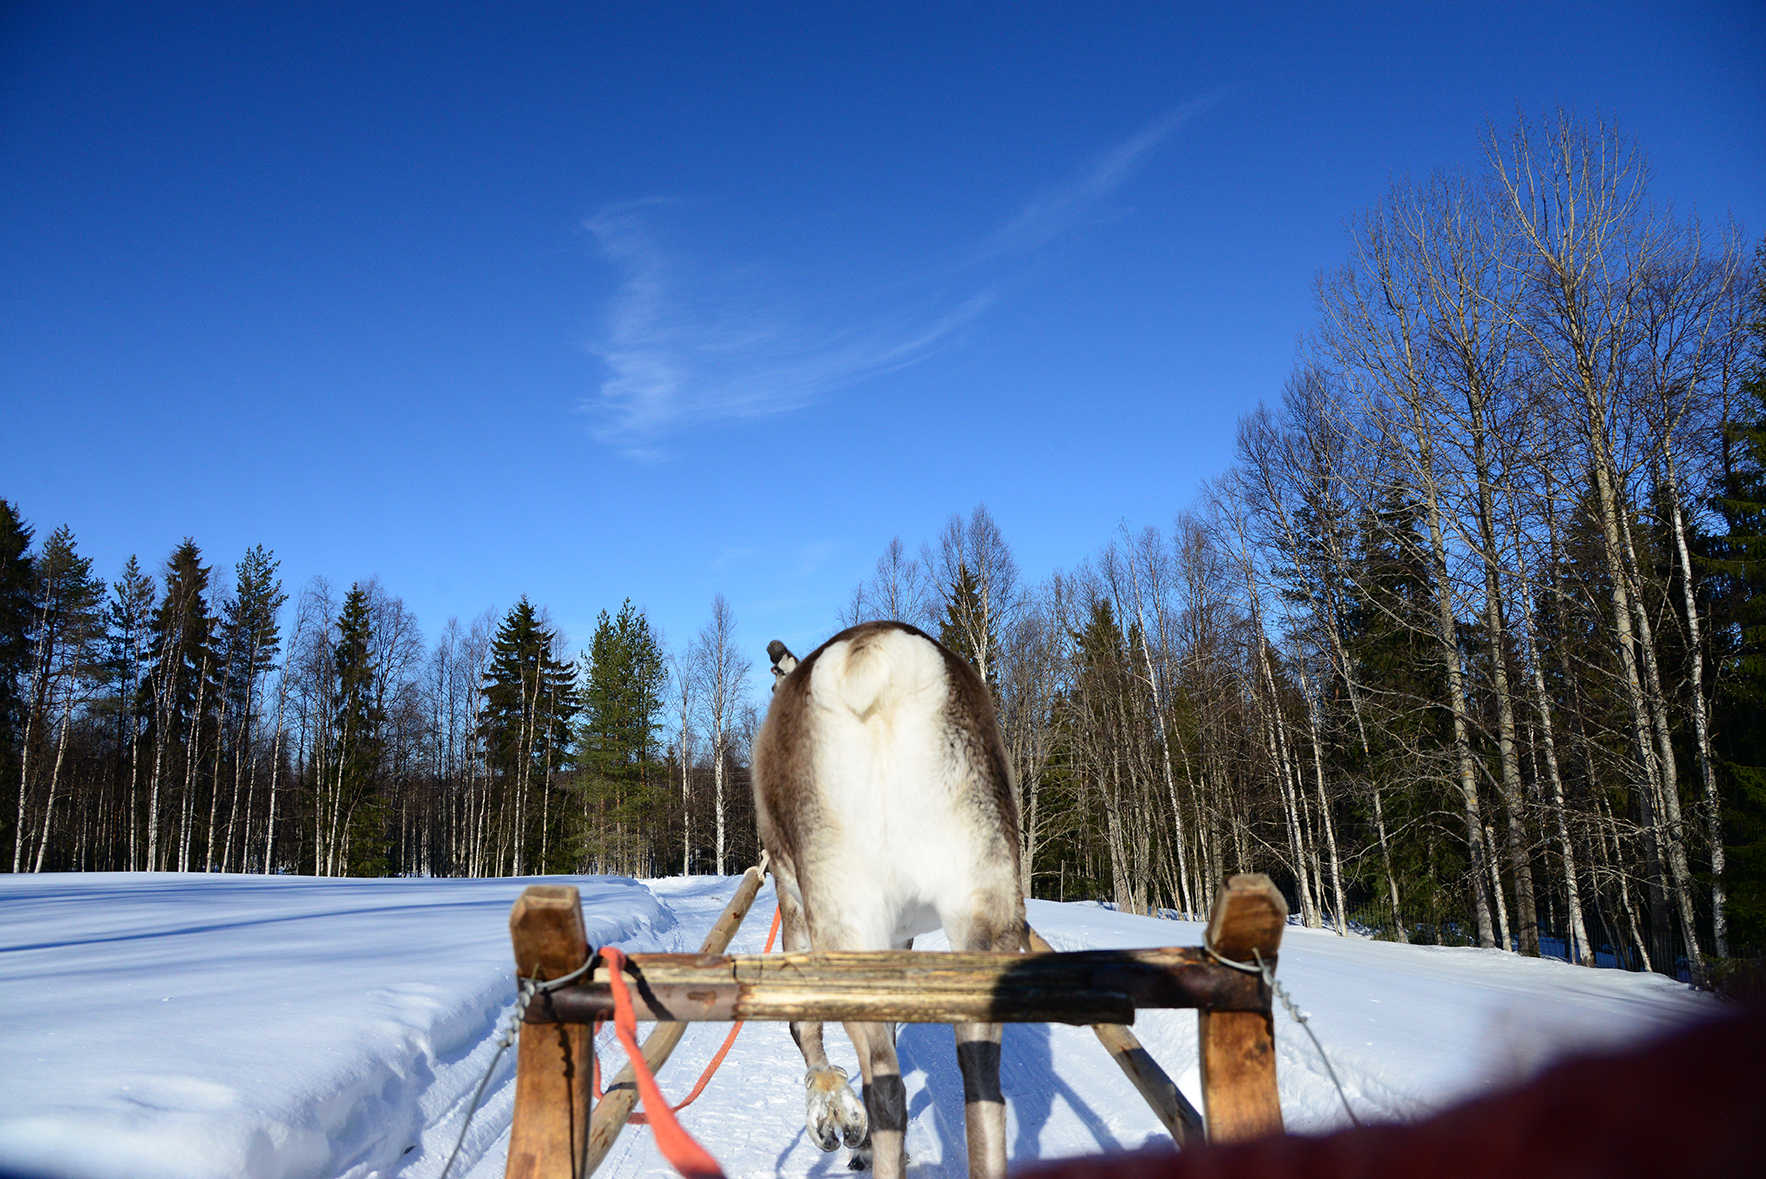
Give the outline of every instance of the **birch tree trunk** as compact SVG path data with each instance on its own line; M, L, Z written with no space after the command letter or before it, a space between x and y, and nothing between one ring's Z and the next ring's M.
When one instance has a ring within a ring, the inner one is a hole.
M1254 613L1252 626L1257 629L1259 659L1267 696L1266 713L1272 766L1276 774L1293 854L1297 888L1300 895L1303 922L1307 928L1320 928L1321 923L1308 874L1310 857L1301 820L1299 800L1295 796L1294 777L1276 683L1259 622Z
M1326 794L1324 771L1322 761L1322 741L1316 708L1309 702L1308 713L1315 765L1315 784L1321 824L1325 832L1330 876L1336 912L1336 931L1339 936L1346 936L1346 924L1347 918L1336 835Z
M1390 218L1371 217L1357 240L1359 270L1351 269L1320 291L1328 318L1326 346L1344 368L1365 372L1374 384L1367 410L1376 429L1387 435L1379 442L1403 467L1411 493L1422 496L1429 548L1429 573L1434 585L1436 614L1434 638L1446 675L1458 785L1465 809L1472 903L1481 947L1495 945L1488 892L1484 826L1470 741L1470 725L1453 603L1455 594L1446 547L1439 470L1434 451L1438 427L1431 414L1440 404L1427 324L1418 322L1419 282L1425 284ZM1404 411L1401 418L1387 408L1387 400Z
M1710 847L1712 880L1713 947L1717 958L1727 959L1730 955L1727 935L1725 874L1726 865L1721 806L1715 778L1703 681L1703 641L1701 623L1694 590L1694 575L1689 553L1671 436L1664 448L1663 460L1669 511L1682 584L1682 605L1689 646L1688 692L1690 698L1696 751L1705 808L1707 841Z
M152 872L162 867L159 857L159 782L166 757L166 729L168 722L171 671L166 666L163 649L154 674L154 777L148 791L147 816L147 868Z
M1697 927L1693 907L1693 883L1687 856L1685 832L1679 797L1678 768L1656 654L1653 632L1641 591L1641 576L1628 520L1620 520L1628 570L1639 580L1631 595L1638 626L1638 646L1643 661L1645 696L1655 732L1663 808L1666 821L1666 841L1673 894L1694 978L1702 980L1705 968L1697 937Z
M223 747L225 739L228 707L229 702L225 690L225 673L223 673L223 687L222 702L218 721L215 754L211 772L211 795L207 829L205 833L203 870L207 872L213 869L212 847L218 818L219 779L223 762ZM235 796L237 793L237 776L235 782Z
M1601 814L1611 832L1613 845L1612 870L1618 881L1623 909L1626 914L1631 934L1638 951L1644 972L1653 972L1655 968L1645 939L1641 931L1629 890L1628 880L1623 869L1623 853L1617 824L1604 799L1599 802Z
M1509 683L1498 553L1482 403L1474 397L1471 412L1481 551L1479 555L1484 574L1487 647L1491 667L1492 691L1497 709L1499 758L1507 820L1509 852L1517 899L1518 949L1524 956L1539 957L1538 923L1525 823L1525 793L1521 780L1515 717Z
M721 715L714 723L713 740L714 804L716 815L715 840L715 857L716 875L727 875L725 854L726 846L726 815L724 795L724 728Z
M682 875L690 875L692 871L693 825L692 798L690 775L691 751L692 675L690 669L677 658L674 665L680 704L680 732L678 751L682 777L681 781L683 822Z
M1498 924L1499 947L1505 951L1513 949L1507 907L1500 875L1500 857L1497 852L1496 842L1493 828L1486 823L1484 833L1487 850L1487 863L1489 868Z
M1571 946L1569 959L1590 966L1595 965L1586 930L1579 888L1575 851L1569 833L1563 784L1558 761L1549 694L1546 688L1541 658L1533 639L1539 629L1532 608L1523 548L1518 527L1515 531L1515 549L1518 578L1518 601L1522 609L1524 656L1530 668L1538 732L1543 750L1564 873Z
M698 671L707 720L711 730L715 819L715 863L717 875L726 875L727 821L725 799L725 766L727 737L732 725L737 699L746 683L747 669L734 640L735 621L727 601L721 593L714 595L711 618L693 644L692 660Z
M188 871L191 843L196 784L198 779L200 756L201 722L204 708L209 658L205 650L197 683L197 694L186 747L186 767L184 793L181 809L181 829L178 859L179 871Z
M1161 691L1160 678L1155 669L1148 641L1148 632L1134 547L1124 528L1124 551L1128 563L1139 631L1140 645L1156 723L1166 791L1172 811L1174 826L1174 841L1178 865L1178 875L1182 890L1180 907L1187 913L1194 911L1188 890L1187 833L1174 779L1170 753L1170 737L1166 721L1165 703Z
M1420 450L1418 469L1424 475L1422 488L1425 499L1425 513L1431 548L1431 570L1436 584L1437 638L1447 677L1454 749L1468 832L1467 847L1472 861L1473 902L1480 946L1488 948L1496 944L1485 880L1485 833L1469 736L1468 709L1458 646L1457 623L1452 606L1453 588L1449 575L1440 512L1436 492L1426 423L1417 432ZM1509 949L1505 933L1502 949ZM1500 887L1496 901L1501 904Z
M44 808L41 837L35 856L32 873L41 873L50 835L54 808L60 776L65 756L74 696L73 687L70 683L57 743L57 753L52 772L47 800Z
M278 797L280 744L283 736L283 703L281 685L279 684L278 708L270 761L270 777L267 788L267 810L263 864L263 874L271 874L273 870Z
M12 869L13 874L18 874L22 868L27 828L26 821L28 789L28 771L30 744L33 733L35 709L27 712L23 742L20 748L20 778Z
M128 845L128 867L131 872L140 869L138 838L139 812L138 787L139 719L134 713L136 692L132 677L125 690L128 701L129 730L130 734L129 746Z

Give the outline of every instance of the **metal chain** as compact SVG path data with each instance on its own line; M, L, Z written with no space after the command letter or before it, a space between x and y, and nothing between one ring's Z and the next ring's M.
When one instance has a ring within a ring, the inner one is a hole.
M1353 1124L1358 1127L1362 1125L1353 1110L1329 1057L1318 1038L1309 1025L1309 1015L1300 1009L1280 982L1275 979L1272 968L1264 961L1259 950L1253 948L1254 964L1234 961L1221 955L1205 943L1203 948L1208 955L1220 964L1242 972L1260 975L1294 1020L1309 1036L1338 1094L1346 1113Z
M569 984L584 975L596 961L596 954L591 952L582 965L569 973L552 980L524 979L518 981L518 994L514 1005L504 1022L502 1034L498 1038L496 1050L475 1091L453 1148L437 1179L446 1178L461 1149L472 1119L502 1056L515 1042L527 1009L536 995L549 993Z

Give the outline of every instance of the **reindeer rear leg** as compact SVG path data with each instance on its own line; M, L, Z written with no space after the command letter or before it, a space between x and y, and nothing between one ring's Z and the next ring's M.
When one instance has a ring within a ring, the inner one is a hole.
M867 1110L875 1093L885 1096L899 1086L900 1098L900 1122L905 1131L906 1113L905 1086L900 1083L899 1059L894 1050L899 1024L843 1024L858 1053L865 1082L864 1086ZM853 1038L853 1028L876 1029L878 1034L886 1038L890 1053L889 1071L882 1075L894 1075L894 1084L886 1082L880 1087L872 1085L870 1070L865 1067L866 1062L876 1059L869 1048L870 1031L863 1032L866 1038L862 1040ZM857 1144L848 1162L849 1169L856 1171L873 1169L874 1148L869 1128L861 1143ZM911 950L914 938L908 937L892 944L892 950ZM901 1153L901 1163L903 1170L908 1160L904 1141ZM872 1126L876 1126L876 1114L870 1114Z
M954 1025L957 1058L964 1085L966 1144L970 1179L1005 1179L1007 1155L1005 1105L1000 1083L1001 1025L996 1023L964 1023ZM970 919L967 930L952 933L965 951L1017 952L1026 936L1021 904L1015 916L990 915Z
M970 1179L1004 1179L1006 1172L1006 1123L1004 1099L1000 1084L1001 1024L964 1023L954 1025L958 1063L964 1087L966 1144Z
M865 1108L850 1088L846 1071L828 1062L823 1045L823 1024L819 1022L791 1022L790 1028L808 1067L805 1080L807 1094L806 1127L812 1140L822 1151L833 1151L843 1143L849 1147L858 1147L866 1140L868 1127Z
M866 1138L868 1129L864 1107L849 1086L847 1072L829 1062L825 1052L822 1022L794 1021L789 1024L790 1032L806 1063L806 1128L812 1141L823 1151L833 1151L843 1144L856 1149ZM802 910L782 886L778 891L784 951L791 952L807 951L810 946Z
M848 1163L852 1170L872 1169L877 1179L902 1179L905 1169L905 1130L907 1119L907 1098L894 1043L894 1027L890 1023L848 1022L843 1025L858 1054L862 1074L866 1109L869 1119L869 1132Z

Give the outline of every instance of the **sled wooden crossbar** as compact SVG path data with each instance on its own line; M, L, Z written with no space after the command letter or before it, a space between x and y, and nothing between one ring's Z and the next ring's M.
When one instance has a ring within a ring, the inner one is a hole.
M1074 1024L1133 1023L1136 1008L1180 1008L1254 1012L1268 1009L1260 976L1221 968L1200 948L1168 948L1031 954L894 951L723 956L676 954L629 954L628 980L639 1021L731 1021L1034 1022ZM592 977L549 994L549 1001L530 1004L525 1017L528 1023L591 1022L613 1017L613 1000L606 966L597 961Z
M1274 970L1287 911L1279 890L1263 875L1235 875L1217 892L1204 947L1056 952L1032 929L1028 954L899 951L722 956L761 884L760 871L751 868L698 954L630 954L626 976L638 1019L657 1023L642 1051L653 1071L668 1058L689 1021L1055 1022L1090 1026L1180 1146L1201 1140L1205 1121L1128 1029L1139 1008L1192 1008L1198 1011L1201 1085L1207 1138L1232 1142L1281 1131L1269 987L1260 973L1240 968L1258 958ZM579 981L536 996L526 1010L520 1041L507 1179L587 1179L628 1120L637 1095L628 1065L592 1112L588 1109L590 1027L614 1012L607 968L598 958ZM510 917L518 978L546 980L573 972L589 957L576 888L536 884L519 898Z

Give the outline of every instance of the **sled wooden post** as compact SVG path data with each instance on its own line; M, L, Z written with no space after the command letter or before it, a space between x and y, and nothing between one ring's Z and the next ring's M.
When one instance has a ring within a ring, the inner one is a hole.
M1180 1148L1199 1144L1204 1138L1204 1122L1200 1114L1125 1025L1103 1023L1091 1025L1095 1035L1166 1128ZM1029 949L1041 953L1053 952L1053 948L1039 933L1027 926Z
M1235 1142L1282 1132L1283 1127L1277 1087L1271 999L1265 987L1263 1011L1199 1011L1201 1085L1209 1139L1214 1142ZM1222 959L1251 964L1258 954L1273 969L1287 915L1285 899L1265 874L1237 874L1217 893L1205 939L1208 947Z
M518 1039L515 1098L506 1179L580 1179L581 1129L586 1125L589 1110L591 1027L585 1023L523 1024ZM583 964L588 952L578 889L563 885L531 885L516 902L509 919L518 978L544 981L567 974ZM533 999L534 1007L550 1003L550 997L542 993Z

